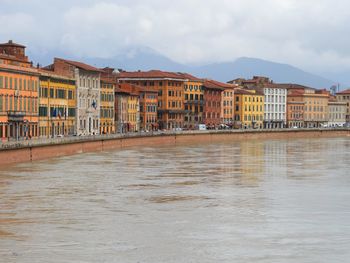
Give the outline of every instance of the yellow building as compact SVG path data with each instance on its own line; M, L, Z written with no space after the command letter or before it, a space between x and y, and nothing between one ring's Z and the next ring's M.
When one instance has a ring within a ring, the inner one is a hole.
M115 133L114 117L115 97L114 93L116 85L116 81L113 77L112 72L113 74L113 69L105 68L101 76L101 87L100 98L101 96L100 104L101 102L100 109L100 134L110 134Z
M233 123L234 113L234 90L233 86L230 88L226 88L221 94L222 99L221 102L222 102L221 109L221 123L224 124L228 125L231 127ZM225 85L229 85L231 84L227 84Z
M76 133L76 91L75 80L64 76L58 75L53 72L41 69L39 70L40 76L39 101L39 136L44 137L52 137L60 135L72 135Z
M0 139L4 141L7 140L19 140L25 138L38 137L38 93L39 75L37 69L33 68L28 58L25 53L25 46L14 43L10 40L8 43L0 44Z
M234 126L237 128L263 128L264 106L264 96L263 92L257 89L243 89L239 88L234 90L234 105L235 103L234 112Z
M130 94L128 97L128 108L127 112L128 116L128 131L135 132L139 131L140 127L140 120L139 101L139 94L135 93L130 93Z
M184 93L185 97L184 106L185 110L184 123L184 128L189 129L195 129L198 125L203 123L203 117L204 97L203 80L197 78L189 74L185 73L178 73L182 76L188 80L184 84Z

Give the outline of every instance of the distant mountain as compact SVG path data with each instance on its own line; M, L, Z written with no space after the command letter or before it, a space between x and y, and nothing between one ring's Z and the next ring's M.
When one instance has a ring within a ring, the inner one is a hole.
M253 76L267 76L275 82L278 83L295 83L317 88L328 88L335 84L335 82L331 80L309 73L295 67L285 64L277 63L260 59L243 57L232 62L208 65L199 67L193 70L193 74L210 77L222 81L226 81L241 77L246 78L250 78Z
M120 54L110 58L84 58L72 56L62 51L33 51L28 53L34 64L39 63L44 66L52 63L54 57L59 57L82 61L98 67L105 67L107 66L130 71L158 69L168 71L183 72L187 72L199 77L215 79L224 82L240 77L247 78L251 78L256 75L261 76L266 76L277 83L293 83L300 84L317 88L328 88L338 83L337 82L299 69L290 65L272 62L260 59L243 57L231 62L213 64L202 66L189 66L177 63L149 48L132 47L119 53ZM345 73L342 79L346 80Z
M64 58L84 62L99 68L107 67L107 66L130 71L159 69L167 71L181 71L187 69L187 67L181 64L175 62L149 48L133 47L119 52L119 54L109 58L83 57L76 56L67 52L60 50L29 50L28 55L33 61L36 66L37 62L41 65L47 65L52 63L54 57Z
M174 71L187 70L188 68L187 66L177 63L162 55L149 48L132 48L127 50L126 50L119 55L107 59L103 58L89 58L85 61L99 67L104 67L108 65L112 67L130 71L145 70L160 69L166 71Z
M321 74L327 77L337 81L336 85L337 84L340 84L340 88L341 90L346 89L350 87L350 72L349 71L345 71L341 72L331 72L333 73L325 72Z

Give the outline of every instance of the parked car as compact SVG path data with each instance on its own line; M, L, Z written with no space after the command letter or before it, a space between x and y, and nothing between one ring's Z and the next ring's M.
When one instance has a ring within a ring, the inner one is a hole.
M219 129L222 129L220 130L225 129L229 129L230 127L228 125L224 124L220 124Z
M207 128L205 124L199 124L198 126L198 130L207 130Z

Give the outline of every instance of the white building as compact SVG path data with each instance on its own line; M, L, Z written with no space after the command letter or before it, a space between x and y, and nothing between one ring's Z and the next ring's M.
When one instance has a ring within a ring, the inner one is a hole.
M347 103L345 102L341 102L334 100L330 100L328 103L328 122L327 126L330 127L342 127L346 122L347 107Z
M100 128L100 76L101 72L98 68L79 62L56 58L54 60L54 64L48 67L52 68L55 72L75 78L76 82L77 93L76 97L77 101L76 110L76 135L94 135L99 134Z
M282 128L286 127L287 111L287 89L277 84L268 83L270 84L265 84L263 89L264 91L264 95L265 99L264 104L264 128L270 129L275 128Z

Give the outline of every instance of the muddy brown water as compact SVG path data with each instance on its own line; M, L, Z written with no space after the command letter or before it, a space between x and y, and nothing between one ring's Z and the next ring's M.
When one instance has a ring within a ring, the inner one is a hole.
M221 144L143 147L108 152L85 154L11 166L0 170L0 262L80 262L116 262L129 263L141 262L287 262L349 262L350 252L350 137L329 139L257 140Z

